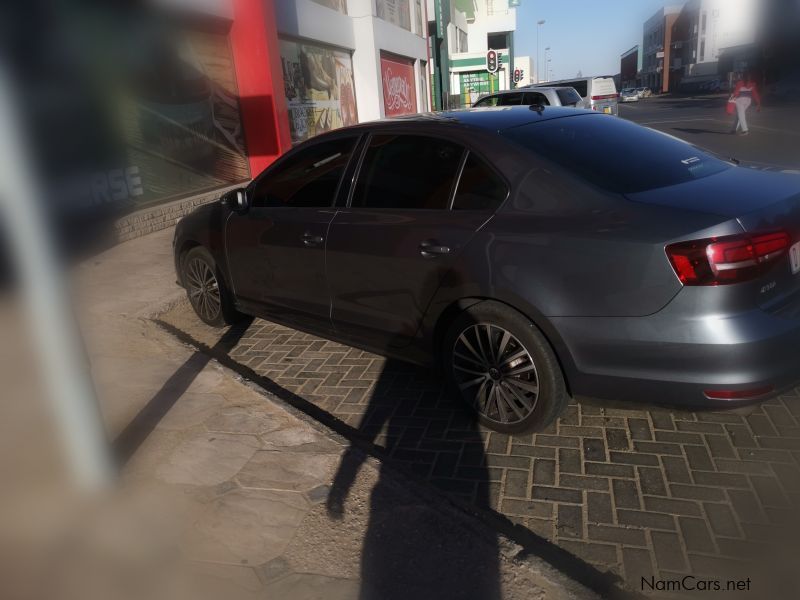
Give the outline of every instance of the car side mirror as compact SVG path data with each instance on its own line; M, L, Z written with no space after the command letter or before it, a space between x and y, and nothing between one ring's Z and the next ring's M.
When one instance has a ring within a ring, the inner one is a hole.
M228 192L223 195L222 200L223 204L233 211L238 212L245 212L249 207L249 201L246 188L238 188Z

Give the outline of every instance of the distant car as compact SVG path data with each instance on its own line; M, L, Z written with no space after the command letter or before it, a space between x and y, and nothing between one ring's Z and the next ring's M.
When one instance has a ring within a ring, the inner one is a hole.
M173 247L178 278L199 318L211 325L222 326L244 312L378 353L442 369L452 395L472 407L482 424L507 433L546 427L565 407L569 395L702 406L727 406L767 399L797 384L800 376L800 178L736 167L674 137L632 123L581 110L516 106L407 116L338 129L298 145L270 165L247 186L227 193L222 202L206 204L177 223ZM449 406L434 395L418 405L440 416Z
M550 82L545 86L564 86L574 88L583 99L585 108L598 112L606 114L618 115L619 96L613 77L587 77L578 79ZM527 87L536 89L544 87L543 83Z
M621 91L620 97L620 101L624 103L633 102L638 102L640 99L640 95L636 89L629 88Z
M576 108L585 108L585 104L581 96L574 88L562 86L558 87L538 87L534 90L527 86L513 90L501 91L481 98L474 104L472 108L481 108L499 106L537 105L544 106L556 106Z

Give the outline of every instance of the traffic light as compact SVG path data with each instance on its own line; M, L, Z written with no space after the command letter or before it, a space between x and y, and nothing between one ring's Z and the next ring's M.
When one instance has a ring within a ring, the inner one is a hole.
M489 49L486 55L486 70L490 73L495 73L498 71L499 63L499 59L498 52L494 50Z
M514 83L518 83L522 81L523 77L523 71L520 69L515 69L513 75L513 81Z

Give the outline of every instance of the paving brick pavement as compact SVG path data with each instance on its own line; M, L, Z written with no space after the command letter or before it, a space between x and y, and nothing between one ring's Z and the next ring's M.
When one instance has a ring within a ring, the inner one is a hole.
M229 357L358 429L359 437L382 446L392 461L402 465L448 493L496 511L596 567L623 577L631 588L640 590L640 577L674 578L689 574L699 577L725 578L750 576L759 557L765 564L780 560L797 539L796 509L800 503L800 392L795 390L756 408L752 413L676 411L644 405L613 405L589 401L571 402L563 416L543 433L511 436L488 431L475 425L461 405L447 397L435 373L257 319L231 351ZM199 322L184 303L163 316L163 320L211 347L221 334Z

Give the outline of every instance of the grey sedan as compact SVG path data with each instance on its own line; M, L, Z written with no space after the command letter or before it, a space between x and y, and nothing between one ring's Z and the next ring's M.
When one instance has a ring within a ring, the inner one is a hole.
M229 193L221 203L202 207L177 224L174 249L178 277L200 319L220 327L246 312L389 356L440 368L453 394L463 399L486 426L511 433L545 426L562 411L570 395L700 406L729 406L766 399L797 383L800 371L800 178L740 168L671 137L626 121L574 109L517 106L410 116L341 129L300 144L265 170L249 186Z

